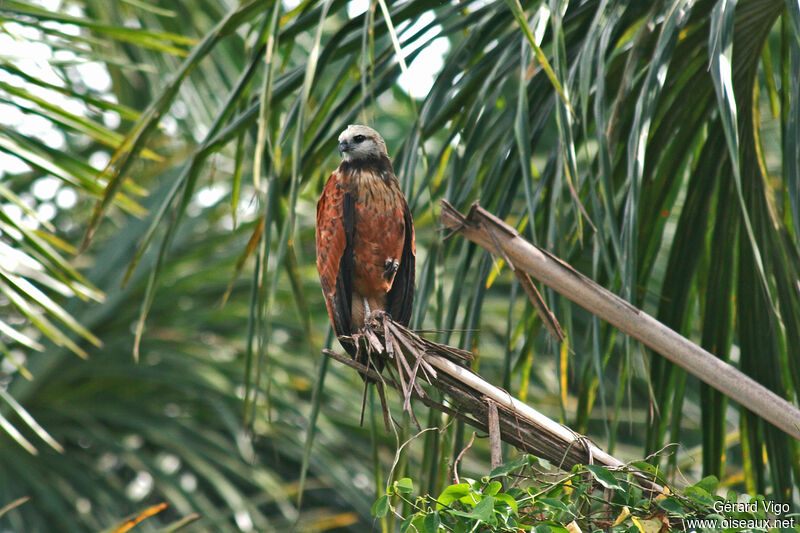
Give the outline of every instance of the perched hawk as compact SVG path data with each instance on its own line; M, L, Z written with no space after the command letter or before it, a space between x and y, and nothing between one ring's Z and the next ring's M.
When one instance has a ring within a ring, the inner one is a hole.
M412 217L387 154L385 142L375 130L362 125L350 125L339 137L338 149L343 160L327 181L317 205L316 236L317 266L328 312L337 336L350 336L360 330L370 312L385 311L397 322L407 325L410 320L415 280L415 247ZM340 343L351 356L356 356L355 345L340 338Z

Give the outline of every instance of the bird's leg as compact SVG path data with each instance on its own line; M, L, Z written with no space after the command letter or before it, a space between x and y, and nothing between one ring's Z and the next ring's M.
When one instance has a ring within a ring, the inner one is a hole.
M369 305L366 297L362 297L362 300L364 308L364 325L367 326L376 319L380 320L387 314L385 311L379 308L379 309L372 310Z
M364 324L367 325L368 319L371 312L368 302L366 297L362 297L362 299L364 310Z

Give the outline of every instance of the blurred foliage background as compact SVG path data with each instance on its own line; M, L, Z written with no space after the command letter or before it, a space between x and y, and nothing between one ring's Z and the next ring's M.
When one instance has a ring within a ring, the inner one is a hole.
M795 403L800 382L800 5L779 0L573 1L287 0L283 1L3 0L0 11L0 507L28 495L31 499L0 517L0 531L99 531L162 500L170 507L136 527L147 532L199 513L187 531L296 531L392 529L392 522L372 520L370 506L387 481L398 447L416 432L393 400L402 430L386 436L372 395L363 428L358 425L362 388L358 375L321 357L332 340L314 265L314 206L323 182L338 163L334 139L351 122L366 122L382 132L414 214L417 231L417 291L412 326L432 330L436 340L472 349L482 375L627 460L651 455L678 483L714 473L728 487L796 503L800 466L798 443L548 289L545 295L569 336L569 350L553 345L508 269L463 239L441 240L437 202L445 197L463 211L475 200L586 274ZM418 406L418 418L432 428L404 447L392 474L412 476L424 490L436 493L450 478L453 461L470 440L471 430ZM487 473L486 439L479 435L459 465L462 473Z

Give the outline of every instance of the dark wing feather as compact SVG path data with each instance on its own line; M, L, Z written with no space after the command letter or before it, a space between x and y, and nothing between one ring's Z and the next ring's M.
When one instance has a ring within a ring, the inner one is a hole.
M335 171L326 184L317 205L316 247L317 257L317 267L328 312L337 336L352 334L351 307L353 280L353 253L352 248L354 224L353 210L353 198L344 192L338 182L337 174ZM346 345L345 350L350 351Z
M345 246L340 261L336 281L335 306L337 313L341 318L341 331L337 330L337 336L346 335L351 335L354 331L351 318L354 265L353 247L355 220L355 204L354 199L350 193L344 193L342 203L342 220L345 236Z
M403 200L403 213L405 230L404 239L404 244L399 266L391 289L387 295L387 308L392 318L396 321L407 326L410 320L414 296L415 274L415 249L414 230L412 216L407 203Z

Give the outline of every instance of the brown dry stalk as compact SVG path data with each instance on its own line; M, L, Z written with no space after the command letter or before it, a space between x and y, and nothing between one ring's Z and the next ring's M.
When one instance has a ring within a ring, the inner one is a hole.
M604 452L585 437L577 434L514 398L507 392L494 386L462 364L472 360L472 353L454 347L434 342L392 320L386 314L375 314L360 334L364 341L357 343L360 349L368 350L371 359L383 358L386 376L377 373L373 367L369 368L346 356L327 350L325 354L357 370L373 381L382 383L399 391L402 396L403 408L411 412L410 398L418 399L428 406L444 412L492 435L497 431L499 438L525 452L533 454L567 470L578 464L600 464L610 467L622 467L623 463ZM449 397L452 408L431 399L422 386L432 386ZM489 412L496 409L497 421ZM500 461L499 450L493 460Z
M658 353L800 441L800 409L727 363L692 342L611 292L605 289L546 250L523 239L513 228L475 203L465 217L446 201L442 201L441 221L451 234L458 233L495 254L505 258L517 269L525 272L579 305L640 341Z

